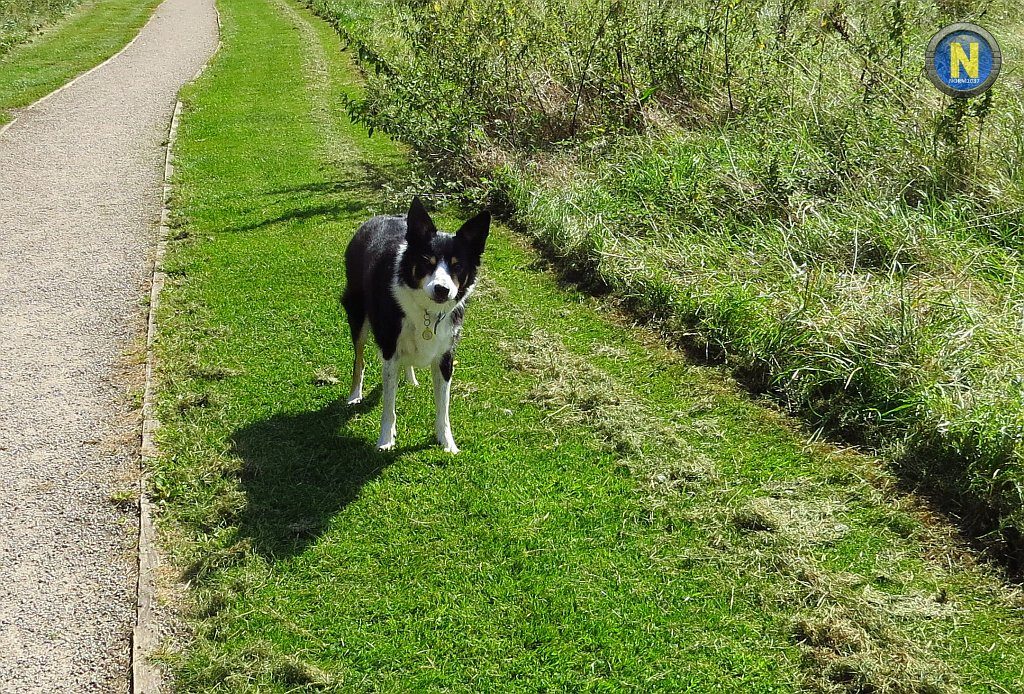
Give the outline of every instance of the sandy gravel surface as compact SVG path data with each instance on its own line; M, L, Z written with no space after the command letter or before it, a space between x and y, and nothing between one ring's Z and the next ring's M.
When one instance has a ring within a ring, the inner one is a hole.
M136 516L120 508L110 498L134 477L137 418L132 417L123 356L143 328L141 300L161 205L163 144L179 88L193 76L216 49L217 29L213 0L165 0L132 45L118 57L22 115L0 138L0 692L125 692L128 687L130 636L134 616Z

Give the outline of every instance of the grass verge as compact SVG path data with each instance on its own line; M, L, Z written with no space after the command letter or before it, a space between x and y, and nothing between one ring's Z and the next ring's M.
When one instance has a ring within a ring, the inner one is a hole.
M82 4L57 23L31 35L26 34L23 42L6 52L0 51L0 126L11 119L11 110L26 106L56 89L78 75L113 55L134 37L148 19L159 0L95 0Z
M284 0L221 0L223 46L204 76L186 90L176 158L175 230L164 267L169 276L160 313L159 461L152 473L166 546L191 583L188 615L194 637L164 654L182 691L408 690L785 691L1015 691L1023 685L1024 635L1017 596L966 554L946 527L934 522L869 459L806 443L782 416L744 396L721 370L691 366L645 333L615 321L606 304L566 287L504 228L494 230L456 365L452 421L463 453L453 460L431 445L430 389L400 389L398 452L377 453L379 363L370 366L368 403L348 409L343 384L351 355L339 306L344 246L361 219L393 208L388 190L403 190L410 173L402 150L382 138L369 139L333 106L359 90L356 74L332 29Z

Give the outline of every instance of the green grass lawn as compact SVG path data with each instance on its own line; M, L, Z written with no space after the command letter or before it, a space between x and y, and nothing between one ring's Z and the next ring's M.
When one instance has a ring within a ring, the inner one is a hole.
M344 404L351 353L341 307L344 245L362 219L409 204L405 154L384 138L368 136L343 116L342 97L359 91L356 75L333 29L285 0L221 0L223 47L199 81L184 91L185 109L178 140L173 240L164 266L170 277L160 311L159 460L152 472L165 546L190 583L187 612L193 635L164 654L181 691L794 691L1019 691L1024 684L1024 627L1019 599L911 497L902 496L875 461L812 443L783 416L739 390L723 370L696 366L622 320L610 303L578 292L543 265L537 253L500 225L492 234L455 367L452 420L461 454L453 458L433 446L430 387L399 389L398 450L379 454L379 361L369 364L367 402L354 408ZM449 230L468 213L450 209L438 215Z
M66 17L0 57L0 126L11 120L10 110L26 106L64 84L71 79L113 55L132 39L147 20L159 0L95 0L83 4Z

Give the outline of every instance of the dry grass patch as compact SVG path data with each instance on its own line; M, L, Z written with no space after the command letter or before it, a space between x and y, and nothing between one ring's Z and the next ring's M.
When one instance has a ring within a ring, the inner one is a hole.
M716 471L707 457L688 443L681 434L685 430L684 413L654 411L643 398L585 358L574 354L556 337L536 328L525 340L502 344L513 368L536 378L530 392L531 399L549 412L547 419L560 429L568 427L586 427L595 432L605 448L620 458L638 478L646 480L652 488L675 489L692 484L709 484L717 478ZM614 356L614 347L603 351L602 356Z
M929 657L923 649L886 623L846 607L833 605L795 619L793 625L793 638L803 649L803 661L807 674L806 686L813 691L845 693L928 694L960 691L951 672L943 663Z
M960 691L958 678L946 665L932 654L922 626L937 620L953 620L958 609L948 602L945 590L929 596L911 588L905 593L889 593L876 588L859 576L847 573L823 571L806 557L791 555L783 575L792 580L780 600L798 612L791 625L791 639L801 648L808 686L812 691L904 694ZM910 577L896 577L897 584Z

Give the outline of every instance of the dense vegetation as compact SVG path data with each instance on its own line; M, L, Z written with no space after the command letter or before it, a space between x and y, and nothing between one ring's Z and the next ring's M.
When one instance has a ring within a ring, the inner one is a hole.
M0 56L28 38L31 34L60 17L77 4L80 0L3 0L0 4Z
M368 95L346 105L356 119L408 142L425 162L434 187L490 196L578 276L625 297L632 308L681 340L729 361L748 384L773 393L814 423L856 442L880 447L914 483L935 493L972 527L1012 553L1021 551L1024 414L1021 259L1024 242L1024 101L1016 62L1024 31L1009 2L973 6L957 0L674 0L308 0L353 44L369 80ZM966 101L944 98L928 84L921 69L924 46L936 28L960 18L980 20L1002 43L1005 65L999 84L984 97Z

